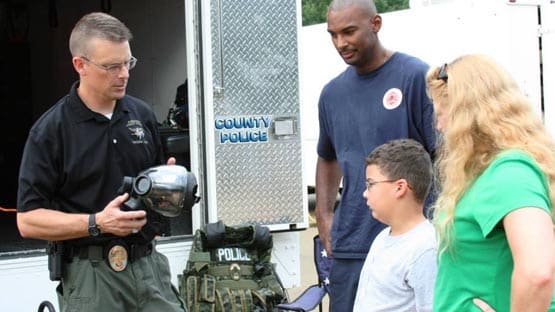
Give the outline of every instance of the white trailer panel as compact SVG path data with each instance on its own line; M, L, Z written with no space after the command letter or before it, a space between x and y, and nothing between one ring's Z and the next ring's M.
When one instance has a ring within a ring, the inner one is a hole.
M544 121L547 128L553 137L555 137L555 3L546 4L541 7L541 17L542 25L540 29L540 32L542 36L542 50L541 50L543 74L543 89L544 111Z

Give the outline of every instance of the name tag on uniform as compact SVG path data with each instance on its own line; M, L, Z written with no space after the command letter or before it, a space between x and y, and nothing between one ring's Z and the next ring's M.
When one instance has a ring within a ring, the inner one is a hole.
M249 253L245 248L235 247L226 247L224 248L218 248L213 251L212 259L221 262L247 262L252 261L251 255Z

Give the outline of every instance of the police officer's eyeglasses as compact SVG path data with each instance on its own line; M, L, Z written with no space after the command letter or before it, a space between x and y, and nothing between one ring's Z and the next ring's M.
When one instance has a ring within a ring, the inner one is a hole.
M99 68L100 69L104 70L113 76L115 76L120 73L120 72L124 66L128 71L132 69L136 66L137 60L138 59L132 56L131 57L128 61L127 61L123 63L106 65L96 63L90 60L87 57L83 56L79 57L88 63L89 63Z
M389 180L373 181L370 179L366 179L366 190L369 191L375 184L384 183L389 183L397 181L398 179L393 180Z

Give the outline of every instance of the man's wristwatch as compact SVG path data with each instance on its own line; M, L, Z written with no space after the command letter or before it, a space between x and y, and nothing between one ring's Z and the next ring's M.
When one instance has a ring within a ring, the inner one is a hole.
M100 229L96 223L96 214L90 214L89 217L88 228L88 232L90 237L98 237L100 234Z

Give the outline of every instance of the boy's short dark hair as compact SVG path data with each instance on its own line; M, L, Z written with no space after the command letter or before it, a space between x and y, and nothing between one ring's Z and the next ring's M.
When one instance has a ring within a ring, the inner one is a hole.
M376 148L370 153L366 159L366 165L375 165L379 167L380 171L390 179L406 179L412 190L415 198L418 202L423 203L431 187L433 172L431 159L429 154L418 141L410 139L397 139L381 145Z

